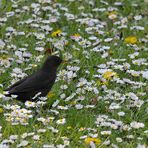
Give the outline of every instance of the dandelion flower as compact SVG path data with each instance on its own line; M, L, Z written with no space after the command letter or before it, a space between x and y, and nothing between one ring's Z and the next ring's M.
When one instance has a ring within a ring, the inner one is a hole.
M85 139L85 143L88 144L90 144L92 142L96 144L97 145L99 145L101 142L102 141L98 138L93 138L89 137Z
M110 80L112 77L117 76L117 73L112 71L107 71L103 74L103 78L108 79L106 80Z
M60 36L62 32L60 29L56 31L55 31L50 35L53 37Z
M137 37L133 36L128 36L130 37L126 37L124 41L126 42L124 43L131 44L136 44L138 42Z

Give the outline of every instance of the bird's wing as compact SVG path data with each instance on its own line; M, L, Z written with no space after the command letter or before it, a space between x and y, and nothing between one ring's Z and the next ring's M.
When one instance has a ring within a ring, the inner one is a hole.
M10 91L9 89L9 93L13 94L14 92L14 94L17 93L29 92L34 91L32 92L37 91L39 91L47 88L51 88L55 80L55 77L52 78L52 76L50 77L46 75L48 74L44 74L41 72L37 73L35 73L35 74L27 78L26 80L15 87L13 87Z
M17 86L24 82L27 78L26 76L24 79L23 77L23 79L18 81L9 87L10 88L5 89L5 91L8 91Z

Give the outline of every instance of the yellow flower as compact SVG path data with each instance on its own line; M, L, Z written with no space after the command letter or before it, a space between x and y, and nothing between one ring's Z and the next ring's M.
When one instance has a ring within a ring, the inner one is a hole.
M0 114L4 112L3 108L0 108Z
M131 44L136 44L138 40L137 39L135 36L128 36L130 37L126 37L124 41L126 42L124 43Z
M117 76L117 73L112 71L107 71L103 74L103 78L108 79L106 80L110 80L112 77Z
M51 92L50 91L47 95L48 98L52 98L55 94Z
M53 37L59 36L62 32L60 29L58 30L53 32L51 35Z
M89 137L85 139L85 143L88 144L90 144L90 142L94 142L97 146L98 145L102 142L101 141L99 138L91 138Z

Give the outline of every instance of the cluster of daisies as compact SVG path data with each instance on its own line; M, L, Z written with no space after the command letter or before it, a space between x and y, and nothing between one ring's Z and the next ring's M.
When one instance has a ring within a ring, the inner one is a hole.
M0 116L1 120L0 125L0 147L41 147L45 148L84 147L111 147L115 148L122 147L128 147L147 148L148 127L147 123L148 109L147 110L148 102L147 98L148 84L148 46L147 48L148 38L146 22L148 1L141 2L135 1L115 1L109 2L105 0L95 1L86 0L84 1L80 0L76 1L72 0L62 1L43 0L29 1L10 0L9 2L0 2L1 15L0 16L0 66ZM44 60L46 54L58 55L69 61L66 65L60 67L58 71L56 82L51 92L45 97L40 97L36 102L32 101L27 101L23 103L15 100L15 95L9 98L5 96L4 89L33 72Z

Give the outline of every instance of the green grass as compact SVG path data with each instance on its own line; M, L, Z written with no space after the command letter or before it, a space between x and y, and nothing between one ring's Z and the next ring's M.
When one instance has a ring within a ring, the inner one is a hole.
M40 135L40 140L34 140L31 135L25 138L29 143L26 147L40 148L45 144L54 144L55 147L60 144L64 144L64 137L66 137L69 142L68 147L74 148L89 147L85 142L85 138L80 138L83 136L92 137L92 135L97 134L97 138L101 139L102 142L96 146L101 148L110 147L116 145L121 148L125 147L132 148L137 147L138 144L148 146L147 140L148 120L148 103L147 99L148 85L147 80L142 75L143 71L148 71L148 59L147 45L148 37L147 9L148 3L140 0L126 1L120 0L123 4L123 6L114 6L115 0L109 0L107 5L99 0L98 1L74 1L72 2L60 0L53 1L49 4L40 4L40 8L50 6L49 10L43 11L42 9L36 10L36 17L34 14L33 8L31 8L31 3L40 3L36 0L27 1L23 0L17 3L18 7L14 9L13 2L2 0L0 8L0 18L5 18L6 18L8 12L15 11L20 8L20 13L16 13L12 16L7 18L6 22L2 23L0 19L0 39L4 41L6 45L2 48L0 44L0 76L0 84L4 85L0 89L0 93L12 83L17 77L12 77L11 74L16 67L22 69L23 72L29 75L37 69L33 67L28 70L24 70L31 64L35 64L39 67L47 56L42 52L36 51L35 47L53 48L53 51L64 58L72 56L69 63L59 66L58 74L63 70L67 70L67 66L77 66L80 68L76 73L76 77L64 80L59 77L59 80L55 84L52 89L54 96L48 99L45 105L37 108L29 108L32 112L33 117L28 120L28 125L12 125L12 122L7 121L6 114L13 111L6 109L5 105L18 105L22 108L27 108L24 104L15 100L3 101L3 97L0 98L1 102L0 107L3 111L0 115L0 126L2 126L0 139L0 143L2 143L4 139L8 139L12 135L18 135L18 138L9 147L16 147L22 140L22 134L34 132L34 135ZM126 78L132 81L145 84L138 88L135 88L136 84L131 84L127 83L121 84L112 80L105 80L108 82L105 86L101 83L101 78L95 78L94 75L99 75L96 68L93 67L102 64L106 64L106 68L111 69L117 73L117 77L122 81ZM109 117L105 122L112 124L116 121L121 121L123 126L127 125L130 130L124 130L123 127L118 127L117 129L113 129L109 126L100 126L96 124L97 118L100 115L105 115ZM110 62L113 62L113 59L127 59L124 61L116 61L115 66L123 66L127 63L131 65L128 70L132 70L141 72L140 76L133 76L126 70L118 69L114 66L109 66ZM32 56L20 64L17 63L18 57L15 53L20 48L26 48L26 52L32 53ZM89 41L90 46L86 47L82 46L79 42L73 40L69 37L75 34L79 34L81 36L83 41ZM11 37L7 37L6 27L13 27L18 32L23 32L26 34L21 36L11 35ZM136 107L133 100L127 94L131 92L138 96L138 100L143 101L142 107ZM111 48L105 52L109 55L105 58L103 58L103 51L96 52L92 50L97 46L101 48L108 45ZM135 46L124 42L124 39L129 36L136 36L138 41ZM83 91L78 92L77 87L80 78L85 78L87 81L92 83L89 87L89 83L79 88ZM86 18L90 20L95 19L99 21L92 26L87 25L92 22L79 23L75 20L79 19L83 19ZM108 17L110 7L116 8L117 18L110 20ZM137 129L129 126L134 121L136 121L144 124L144 127ZM51 121L45 124L37 120L40 116L46 119L49 117L54 117L53 121ZM67 35L52 37L52 32L53 32L59 29ZM63 7L68 8L67 14L73 14L75 18L69 20L65 15L65 11L60 8ZM117 28L122 25L113 24L118 21L122 22L124 17L128 21L122 24L127 26L127 28ZM71 100L67 101L59 96L64 93L68 97L75 93L75 95ZM102 41L96 45L92 45L95 41L88 40L91 35ZM34 33L45 33L45 38L38 40L34 35ZM40 20L35 20L36 19L50 20L53 18L57 18L57 22L50 22L45 24ZM145 64L137 65L132 62L138 59L145 59ZM53 30L48 32L48 33L40 28L45 25L49 25ZM116 109L110 109L111 103L116 103L120 105L120 108ZM55 122L62 118L66 118L66 123L59 125ZM28 24L18 24L18 22L22 22L29 19L34 19L32 23ZM138 51L139 55L132 60L128 55ZM96 87L100 94L96 94L91 90L87 90L86 87L90 88ZM130 30L134 26L140 26L144 27L144 30ZM112 131L110 135L102 135L100 131L108 131L108 130ZM95 8L106 8L103 12L92 10ZM23 13L23 6L28 6L29 11ZM135 21L134 16L141 15L142 19ZM59 100L59 104L54 108L52 106L56 100ZM38 133L38 129L46 129L46 133ZM104 42L105 38L112 38L112 42ZM49 127L51 126L58 130L55 134ZM62 45L61 40L68 41L68 45ZM69 87L64 90L61 89L61 85L66 85ZM80 110L75 107L79 104L84 105ZM8 68L2 63L10 61ZM125 113L124 117L118 115L119 111ZM116 137L122 138L122 142L117 142ZM108 146L102 143L108 140L110 140ZM92 29L90 35L86 30L86 28ZM36 60L39 56L43 56L40 62ZM38 24L40 27L31 27L32 24ZM58 106L64 106L68 109L59 109ZM87 108L87 105L95 105L91 108ZM97 27L97 25L103 25L105 26L102 28ZM60 50L56 44L63 46ZM125 100L122 104L121 98L125 98ZM16 49L11 48L9 47L15 45ZM53 110L58 111L58 113L50 112ZM103 31L103 34L99 34L98 31ZM41 40L44 44L41 43L35 44ZM78 99L80 97L84 97L84 100ZM132 139L126 137L133 135ZM145 38L146 42L140 40ZM92 6L89 2L94 2ZM122 34L122 38L117 38ZM79 59L79 63L74 61ZM133 4L137 4L137 6L133 6ZM109 90L113 92L110 94ZM143 95L140 93L146 93Z

